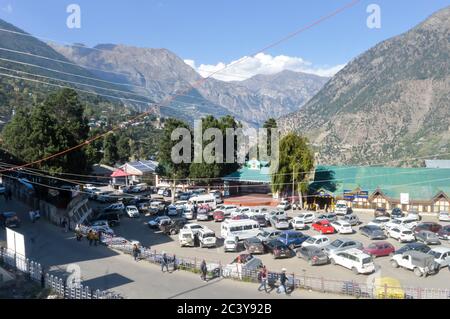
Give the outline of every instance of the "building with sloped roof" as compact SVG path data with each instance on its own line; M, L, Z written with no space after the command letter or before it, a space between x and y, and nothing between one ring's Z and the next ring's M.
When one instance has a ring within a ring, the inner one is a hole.
M128 182L132 184L143 183L147 183L151 185L155 185L157 181L156 182L157 177L156 170L158 166L158 162L150 160L144 160L140 161L129 162L118 168L124 172L123 176L127 176Z
M318 166L315 171L314 179L310 186L308 202L313 202L321 206L332 205L336 200L343 199L348 201L349 205L358 208L372 208L383 207L387 209L398 207L405 211L414 210L422 212L436 212L449 210L450 183L450 168L410 168L378 167Z

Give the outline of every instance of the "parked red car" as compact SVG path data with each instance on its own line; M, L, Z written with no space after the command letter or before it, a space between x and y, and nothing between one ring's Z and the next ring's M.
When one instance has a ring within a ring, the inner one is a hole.
M214 211L213 213L213 217L215 222L221 222L225 220L225 213L222 211Z
M335 230L333 226L332 227L328 220L320 220L312 224L312 228L319 232L323 234L331 234L335 233Z
M391 244L388 242L383 241L379 242L375 242L371 244L367 247L362 250L367 254L377 257L388 256L394 253L395 251L395 247Z
M419 224L414 228L414 233L417 234L421 231L423 230L430 231L437 234L442 229L442 225L439 224L434 222L423 222Z
M234 220L238 220L249 219L249 216L248 216L244 214L240 214L242 215L237 215L230 219Z

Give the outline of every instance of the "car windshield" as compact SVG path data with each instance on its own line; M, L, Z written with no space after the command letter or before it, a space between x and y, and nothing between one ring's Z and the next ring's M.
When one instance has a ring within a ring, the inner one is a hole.
M307 239L306 242L311 244L315 243L316 239L311 237Z
M215 237L215 234L213 233L206 233L202 236L205 238L210 238Z
M194 229L199 229L203 227L200 225L193 225L189 228Z
M227 243L225 244L231 245L235 244L235 241L231 240L228 240L224 242Z
M411 232L413 231L406 230L401 233L408 235L413 233Z
M431 250L427 253L429 254L433 256L433 257L437 259L440 258L441 254L441 253Z
M260 243L260 240L257 238L250 238L246 241L249 243L255 244Z
M367 247L370 249L377 249L378 248L376 244L371 244Z
M343 243L344 242L340 240L336 240L332 242L331 245L335 247L340 247Z
M368 264L372 262L372 257L365 257L367 258L363 258L362 263L363 264Z

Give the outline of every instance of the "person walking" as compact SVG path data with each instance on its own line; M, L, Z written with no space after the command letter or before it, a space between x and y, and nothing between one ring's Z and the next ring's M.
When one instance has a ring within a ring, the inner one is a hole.
M287 294L286 283L287 279L286 272L287 270L284 268L283 268L279 278L280 282L280 286L278 288L277 293L282 293Z
M136 245L138 244L134 244L133 247L133 256L135 261L139 261L138 260L140 254L140 250L138 246Z
M77 241L81 241L82 239L82 233L80 224L77 224L75 228L76 239Z
M90 229L87 235L87 237L89 244L89 246L92 246L94 239L93 235L93 231L91 230Z
M99 242L99 233L95 231L93 233L94 246L97 246Z
M207 278L207 267L206 262L207 261L203 260L200 266L201 274L201 278L203 281L207 281L206 276Z
M169 272L168 265L168 258L166 253L164 252L162 256L161 265L161 271L164 272L164 268L166 268L167 272Z
M176 271L178 268L178 262L176 256L177 255L173 255L173 271Z
M261 291L263 287L266 293L268 293L267 286L267 270L265 264L262 269L260 271L258 275L258 280L259 278L260 285L258 289L258 291Z

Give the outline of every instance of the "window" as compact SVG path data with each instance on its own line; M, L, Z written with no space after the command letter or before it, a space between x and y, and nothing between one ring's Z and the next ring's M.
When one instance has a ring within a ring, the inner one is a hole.
M441 197L438 201L434 203L433 210L437 213L441 211L449 211L449 203L445 198Z

